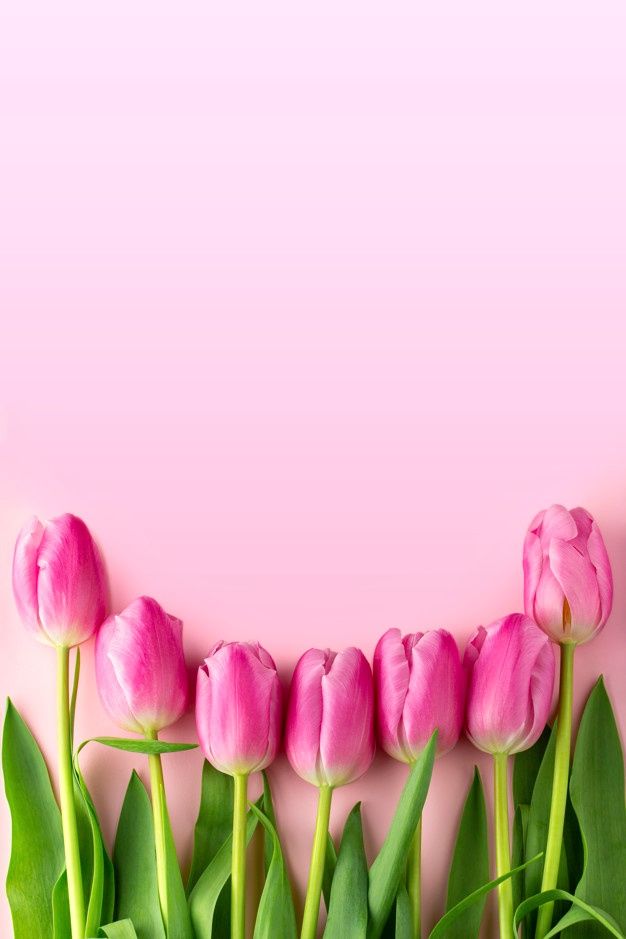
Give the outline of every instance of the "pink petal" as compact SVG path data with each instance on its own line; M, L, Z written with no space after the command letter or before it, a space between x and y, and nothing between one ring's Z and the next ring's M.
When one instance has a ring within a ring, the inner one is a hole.
M399 630L391 628L378 641L374 655L373 666L378 736L381 745L386 752L398 759L402 758L403 749L398 735L405 701L409 686L410 671L404 644Z
M286 754L293 769L304 779L314 784L318 784L318 765L322 716L322 678L326 672L327 655L323 650L309 649L298 661L291 682L287 712L285 739Z
M373 714L373 690L371 670L362 652L354 647L337 654L330 670L322 678L322 721L320 739L320 767L328 784L335 786L344 785L358 778L369 768L374 755Z
M14 596L19 615L25 627L40 641L47 644L53 644L39 621L37 588L39 572L37 560L40 546L44 532L44 527L36 517L32 517L23 527L19 534L16 542L13 561L12 578Z
M594 631L601 618L600 597L595 569L587 556L582 554L570 543L556 539L551 542L549 554L550 566L567 600L571 614L571 629L566 626L565 634L574 637Z
M605 624L611 612L613 597L613 581L611 565L603 539L597 524L593 522L587 544L590 560L596 570L601 609L601 617L598 626L598 630Z
M528 531L524 542L523 555L524 589L524 605L526 614L533 618L535 614L534 610L535 598L542 572L543 554L539 538L533 531Z

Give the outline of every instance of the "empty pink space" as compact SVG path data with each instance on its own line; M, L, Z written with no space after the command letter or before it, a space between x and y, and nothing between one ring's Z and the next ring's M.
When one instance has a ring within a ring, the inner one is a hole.
M269 3L9 3L0 14L0 512L0 688L27 717L49 757L54 758L54 655L24 633L11 597L10 568L15 535L27 516L74 512L85 519L105 553L115 610L148 593L183 620L187 659L194 669L217 639L257 639L270 651L285 682L306 647L359 645L370 658L379 637L390 625L411 632L443 626L463 645L476 626L523 607L521 552L526 527L537 511L555 501L589 508L603 531L615 574L615 609L604 631L576 654L576 714L601 671L626 731L626 326L626 55L626 8L619 2ZM442 911L452 842L475 761L491 788L489 759L464 742L437 762L424 817L424 903L427 928ZM367 850L377 850L407 771L380 753L366 777L336 793L331 824L336 834L353 802L363 798ZM290 865L302 894L313 827L315 794L280 758L270 771ZM111 842L130 768L146 769L140 758L90 746L82 763ZM163 758L179 853L188 865L199 792L201 755L196 751ZM91 642L85 646L77 738L116 733L97 698ZM1 803L0 869L8 864L8 813ZM173 740L195 737L190 713L167 734ZM0 934L11 935L8 907L1 897Z

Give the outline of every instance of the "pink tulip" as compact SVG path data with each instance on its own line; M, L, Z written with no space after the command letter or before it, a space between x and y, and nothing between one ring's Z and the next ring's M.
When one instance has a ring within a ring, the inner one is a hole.
M88 640L106 616L107 588L103 563L99 552L85 523L74 515L64 514L44 524L34 517L22 528L16 543L13 562L13 590L18 611L25 625L39 641L51 645L69 648Z
M156 732L176 722L186 710L188 695L188 682L182 640L182 622L164 611L156 601L148 597L140 597L132 602L121 614L110 616L103 624L97 634L95 659L97 685L103 705L114 722L122 728L142 734Z
M249 642L225 642L220 641L211 650L198 672L196 703L196 723L201 746L206 757L219 771L233 775L244 775L264 769L274 760L280 743L282 719L282 688L273 659L260 644Z
M471 741L480 749L487 752L513 754L529 748L536 742L545 726L550 713L554 683L555 665L552 647L548 638L529 617L522 614L511 614L487 627L479 627L471 637L465 652L463 664L468 678L468 689L466 711L466 732Z
M464 711L464 674L456 642L449 632L442 629L402 636L399 629L389 629L378 642L374 656L374 678L378 740L383 749L396 759L410 764L420 755L434 731L438 730L437 751L440 756L456 744L462 728Z
M591 515L584 508L575 508L569 511L560 505L554 505L537 515L531 524L524 543L525 610L555 642L583 643L593 637L606 623L612 607L613 584L610 562L599 528Z
M309 649L298 661L292 679L287 713L286 736L286 752L290 763L298 775L317 786L341 786L356 780L368 769L374 756L375 746L373 728L373 690L371 670L362 652L354 647L338 653L328 650Z

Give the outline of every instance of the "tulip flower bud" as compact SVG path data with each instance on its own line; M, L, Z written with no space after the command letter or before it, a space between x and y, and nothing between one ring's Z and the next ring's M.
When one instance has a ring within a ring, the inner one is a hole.
M442 629L402 636L399 629L389 629L378 642L374 656L374 678L378 740L383 749L393 758L410 764L419 756L435 730L438 730L437 755L445 753L456 744L463 725L465 679L457 645L450 633Z
M176 722L186 710L188 695L188 681L182 642L182 622L164 611L156 601L148 597L140 597L132 602L121 614L109 616L97 633L95 657L97 686L104 708L119 727L144 735L156 732Z
M593 637L606 623L612 607L613 585L610 562L599 528L591 515L584 508L575 508L569 511L560 505L555 505L535 516L526 535L523 554L525 611L557 643L583 643Z
M205 756L219 771L233 775L244 775L264 769L274 760L280 743L282 719L282 688L273 658L258 642L219 642L211 650L198 672L196 703L196 723L201 746Z
M13 562L13 590L18 611L25 626L44 644L69 648L88 640L106 616L107 588L103 563L99 552L85 523L74 515L64 514L44 524L34 517L22 528L16 543Z
M375 748L373 728L373 690L371 669L362 652L354 647L338 653L329 650L309 649L298 661L292 679L287 713L286 736L286 753L291 766L302 778L315 785L337 787L354 781L368 769L373 759Z
M472 636L466 649L463 663L468 677L468 688L466 714L466 732L471 741L480 749L487 752L513 754L529 748L536 742L545 726L550 712L554 685L555 663L552 647L548 638L529 617L519 614L511 614L487 627L479 627Z

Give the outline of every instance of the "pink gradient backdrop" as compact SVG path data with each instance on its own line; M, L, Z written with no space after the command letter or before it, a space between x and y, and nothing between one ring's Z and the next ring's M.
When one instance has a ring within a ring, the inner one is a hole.
M10 593L10 561L15 532L29 513L51 516L70 509L87 519L106 553L115 608L146 591L184 619L188 659L195 664L218 637L258 638L274 653L285 678L306 646L360 644L369 655L382 629L448 626L462 644L476 624L520 607L522 534L536 510L554 501L588 506L601 523L616 572L615 612L603 635L578 653L576 711L601 670L625 728L626 514L625 340L626 284L626 10L621 2L314 3L9 3L0 23L0 310L0 552L1 692L11 695L51 754L54 672L51 653L21 632ZM488 766L466 743L437 764L425 816L425 922L441 911L451 842L474 759ZM369 850L378 845L406 771L380 756L368 777L337 794L332 819L336 831L353 800L364 798ZM289 858L301 887L313 824L314 793L280 761L272 773ZM142 761L92 746L83 763L110 838L130 768ZM166 772L180 853L187 863L198 799L200 755L166 757ZM78 738L115 731L100 707L93 681L92 647L85 647ZM7 816L2 800L1 871L8 855ZM195 732L189 716L170 735L187 740ZM0 933L11 932L3 898Z

